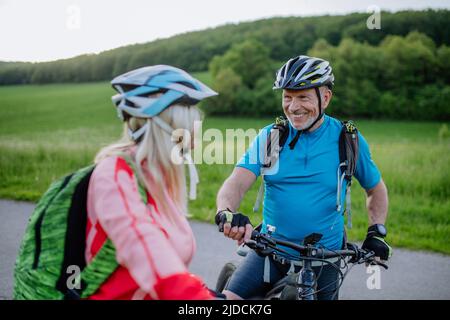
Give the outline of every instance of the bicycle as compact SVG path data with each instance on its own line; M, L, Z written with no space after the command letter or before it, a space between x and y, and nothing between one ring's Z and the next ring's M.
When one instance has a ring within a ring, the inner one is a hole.
M264 233L254 230L252 234L251 239L244 244L246 246L263 256L271 256L274 260L297 264L302 263L302 268L298 271L287 275L283 278L273 285L272 289L268 291L264 297L253 297L256 299L261 299L270 300L274 299L285 300L316 300L317 296L317 278L312 268L313 261L317 261L322 262L322 266L326 264L332 265L338 269L338 285L333 297L337 294L344 280L348 273L354 265L364 263L374 265L379 265L388 270L387 265L375 259L375 252L361 249L356 245L351 243L346 243L346 249L338 250L329 250L321 246L316 245L323 236L317 233L313 233L306 237L303 246L292 242L280 240L273 238L270 233ZM222 269L217 281L216 288L216 292L221 292L227 288L230 278L236 268L236 263L230 261ZM301 255L295 257L294 256L278 246L288 247L296 251ZM339 267L328 259L340 258L340 262ZM239 250L238 254L245 256L246 252ZM346 269L345 273L341 272L342 269ZM279 255L281 252L286 256ZM353 265L350 268L349 263Z

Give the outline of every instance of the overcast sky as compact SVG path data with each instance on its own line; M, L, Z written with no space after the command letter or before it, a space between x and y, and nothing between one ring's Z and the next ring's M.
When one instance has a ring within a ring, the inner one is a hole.
M412 0L408 1L398 0L353 0L347 1L325 0L198 0L157 1L152 0L0 0L0 61L46 61L70 57L85 53L95 53L125 45L146 42L190 31L203 29L220 25L277 16L304 16L328 14L343 14L351 12L366 12L370 6L375 5L383 10L394 11L405 9L450 8L450 0Z

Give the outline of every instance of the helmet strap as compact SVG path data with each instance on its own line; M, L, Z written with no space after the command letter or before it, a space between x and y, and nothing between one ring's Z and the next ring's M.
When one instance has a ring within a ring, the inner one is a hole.
M173 127L168 124L163 120L160 117L156 116L151 117L151 118L159 127L165 131L170 135L172 135L173 131L174 131Z
M189 172L189 199L191 200L195 200L196 198L197 192L196 194L197 187L196 189L198 182L199 184L199 179L198 172L197 172L195 164L190 154L191 153L185 153L183 156L187 163Z
M136 142L140 142L140 140L146 132L147 131L149 126L147 121L142 127L135 131L132 131L129 127L128 132L131 138ZM170 135L171 135L174 129L168 124L158 116L155 116L151 118L155 123Z
M196 168L195 164L190 154L183 152L183 157L185 162L188 166L189 174L189 199L193 200L196 199L196 188L199 181L199 177ZM148 129L148 122L143 126L134 132L129 129L129 133L134 141L138 142ZM174 129L168 124L158 116L153 116L155 117L150 118L159 126L170 135L171 135Z
M318 98L319 112L318 116L312 124L307 128L302 131L307 131L311 129L323 116L322 107L322 103L321 98L320 91L318 87L315 87L316 94Z
M129 127L128 129L128 133L132 140L136 142L137 143L141 141L142 139L142 138L148 129L148 123L145 123L144 125L137 130L136 131L132 131Z

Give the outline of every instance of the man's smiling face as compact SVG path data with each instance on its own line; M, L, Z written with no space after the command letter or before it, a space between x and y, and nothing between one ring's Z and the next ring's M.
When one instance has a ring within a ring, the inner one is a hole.
M302 130L308 128L315 120L319 114L319 101L314 87L309 89L297 90L293 90L283 89L283 99L282 103L284 112L293 127L298 130ZM322 100L322 112L327 107L331 96L331 91L325 87L320 89Z

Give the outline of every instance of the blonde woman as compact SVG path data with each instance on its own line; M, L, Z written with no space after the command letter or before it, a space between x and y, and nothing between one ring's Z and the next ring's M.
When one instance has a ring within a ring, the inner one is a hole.
M96 155L96 166L89 183L87 203L88 218L86 246L86 262L91 261L108 238L114 245L119 266L89 299L208 299L214 297L201 280L188 272L188 265L195 252L195 240L187 218L187 194L184 167L183 163L189 163L190 183L190 198L195 198L195 186L198 180L196 171L188 152L195 119L200 121L200 112L194 105L201 100L218 94L182 70L169 66L159 65L137 69L117 77L111 81L113 88L119 92L112 99L117 108L119 116L125 123L125 131L121 141L104 148Z

